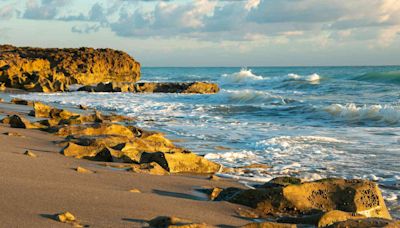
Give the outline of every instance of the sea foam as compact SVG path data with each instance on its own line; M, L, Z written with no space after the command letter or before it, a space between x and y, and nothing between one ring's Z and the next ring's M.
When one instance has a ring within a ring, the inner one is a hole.
M261 80L265 79L261 76L253 74L251 69L243 68L238 72L237 72L230 74L223 74L221 80L222 83L235 83L252 81L257 80Z
M389 124L396 124L400 122L400 107L391 105L366 105L358 106L353 103L349 103L344 105L338 104L333 104L325 108L325 111L333 115L348 121L356 122L361 121L372 121L383 122Z

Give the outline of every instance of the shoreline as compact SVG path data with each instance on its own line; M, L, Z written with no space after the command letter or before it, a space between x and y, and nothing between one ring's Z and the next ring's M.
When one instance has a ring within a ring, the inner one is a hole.
M7 163L8 166L3 166L0 171L4 174L2 178L7 187L0 189L2 195L7 197L3 201L5 205L11 205L12 208L2 207L5 212L0 218L6 224L15 225L16 220L22 227L32 223L40 227L62 225L53 215L67 211L77 216L81 225L100 227L146 227L152 219L158 216L175 216L197 223L220 227L234 227L243 226L252 222L269 221L277 221L271 217L266 220L258 220L259 216L249 213L253 208L225 200L209 200L210 192L203 192L208 189L238 189L244 192L250 189L237 180L229 178L209 178L211 174L198 174L180 173L157 176L144 173L132 173L123 168L126 163L110 162L102 162L71 158L66 156L61 156L62 146L56 143L64 141L62 137L34 129L9 128L6 124L0 124L1 138L8 143L2 145L2 158L1 163ZM17 114L28 118L33 121L38 119L28 115L32 109L31 105L19 105L6 102L1 102L0 107L1 116ZM28 149L38 157L32 158L23 154ZM76 171L78 167L86 169L93 173L80 173ZM27 215L24 219L17 218L20 213ZM13 209L16 205L23 210L19 211ZM14 132L17 134L3 135L7 132ZM22 206L29 201L29 207ZM219 190L214 198L218 198ZM35 198L27 201L27 197ZM81 110L82 114L89 111ZM24 169L29 166L29 170Z
M235 216L235 210L247 207L223 201L219 202L209 201L206 195L196 191L195 189L205 187L245 187L235 181L222 178L217 181L209 180L207 175L173 174L163 176L140 174L104 167L105 162L98 162L67 157L60 154L61 147L53 143L64 139L45 132L32 129L9 128L6 124L0 124L1 150L2 151L0 172L3 185L0 189L2 197L2 203L0 219L5 226L51 227L63 224L52 219L51 215L65 211L69 211L75 215L82 224L98 227L142 227L151 219L158 216L175 216L201 223L206 222L211 225L222 225L237 226L248 224L249 220ZM7 104L2 103L0 110L2 114L16 114L27 115L27 106ZM83 167L96 173L86 174L76 172L76 167ZM38 156L33 158L23 154L28 149ZM7 132L16 132L23 136L13 136L3 135ZM133 193L128 191L133 188L137 188L142 193Z

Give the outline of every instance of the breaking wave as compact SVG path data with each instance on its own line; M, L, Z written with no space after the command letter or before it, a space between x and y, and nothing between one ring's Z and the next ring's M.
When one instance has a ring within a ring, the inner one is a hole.
M291 73L287 75L287 80L292 81L290 80L297 81L303 81L308 82L314 84L318 84L320 81L321 77L317 74L315 73L310 75L304 76L302 76L297 74Z
M400 106L386 105L366 105L358 106L353 103L349 103L345 105L337 104L333 104L325 108L325 111L333 115L346 120L354 122L367 121L372 121L383 122L389 124L398 124L400 121Z
M221 80L221 82L236 83L250 81L258 80L262 80L265 79L261 76L253 74L251 69L243 68L238 72L237 72L230 74L223 74Z
M281 96L277 95L274 95L268 92L264 91L260 91L248 89L243 89L245 90L225 90L221 93L220 98L221 96L223 100L224 98L224 102L236 104L266 104L264 103L273 104L286 104L287 101Z

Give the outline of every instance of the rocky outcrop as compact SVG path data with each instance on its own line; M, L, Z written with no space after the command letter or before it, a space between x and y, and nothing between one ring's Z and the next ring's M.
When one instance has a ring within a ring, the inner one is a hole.
M125 83L113 82L108 83L100 83L94 86L84 86L78 89L78 91L97 92L122 92L145 93L176 93L199 94L211 94L219 92L219 88L217 84L213 83L203 82L156 82Z
M262 216L273 215L287 215L294 216L339 210L346 212L355 213L362 216L389 219L391 218L380 191L377 185L373 182L365 180L324 179L323 180L296 184L282 183L284 184L275 183L272 185L266 185L260 186L254 189L245 190L233 188L229 188L222 191L216 199L219 200L226 200L230 202L245 205L254 208L256 212ZM345 217L341 213L340 217Z
M220 170L221 166L174 144L161 133L153 131L147 131L137 127L122 124L117 122L132 122L133 118L115 115L105 115L96 111L92 114L83 115L66 110L52 107L39 102L34 102L30 115L39 118L47 118L33 123L21 115L15 115L3 118L1 122L16 128L33 128L43 130L57 135L67 137L63 143L64 147L62 153L66 156L88 159L97 161L130 163L129 170L138 173L146 173L160 175L165 174L169 172L174 173L182 172L195 173L214 173ZM18 103L30 104L19 99Z
M9 45L0 45L0 83L4 83L8 87L16 88L34 92L44 92L65 91L70 84L82 84L86 85L109 81L118 82L137 82L140 78L140 64L127 54L121 51L109 49L78 48L67 48L63 49L53 48L44 48L16 47Z

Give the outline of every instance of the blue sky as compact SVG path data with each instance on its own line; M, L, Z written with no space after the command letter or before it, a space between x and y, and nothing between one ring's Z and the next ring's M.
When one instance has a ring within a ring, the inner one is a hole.
M145 66L266 66L321 65L400 65L400 0L235 0L174 0L165 1L143 0L139 1L129 0L0 0L0 42L21 46L58 47L79 47L83 46L115 48L126 51Z

